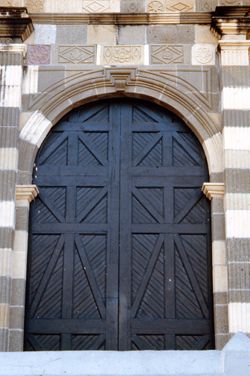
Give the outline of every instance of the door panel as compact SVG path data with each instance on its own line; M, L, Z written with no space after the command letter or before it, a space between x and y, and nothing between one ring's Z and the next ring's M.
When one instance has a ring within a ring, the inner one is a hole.
M83 107L73 111L63 118L52 131L38 154L34 171L34 183L38 185L40 194L31 209L25 345L26 350L66 350L105 349L109 350L152 349L205 349L213 347L210 244L210 206L200 190L202 183L208 179L205 157L200 145L189 129L173 114L144 102L118 100Z

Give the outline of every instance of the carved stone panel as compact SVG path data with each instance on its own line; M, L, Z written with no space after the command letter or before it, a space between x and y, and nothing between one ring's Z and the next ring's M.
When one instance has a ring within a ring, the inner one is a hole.
M192 64L195 65L214 65L215 63L215 45L205 44L195 44L192 48Z
M199 11L210 12L212 9L212 0L196 0L196 10Z
M96 62L96 47L94 46L58 46L58 63L67 64L95 64Z
M147 11L150 12L154 13L175 12L185 12L194 11L195 9L195 0L180 0L182 1L176 0L148 0L147 5Z
M50 64L50 56L51 46L47 45L42 45L36 44L38 45L30 45L28 46L27 55L27 63L31 65L39 65Z
M179 45L151 45L150 48L150 60L151 64L179 64L184 63L184 55L183 46Z
M144 51L143 46L134 45L130 46L126 46L125 45L121 46L105 46L103 49L103 64L109 64L113 65L118 64L143 64L144 62Z
M120 2L115 0L82 0L82 9L83 13L88 13L115 12L119 12L120 8Z
M121 12L130 13L135 13L144 12L145 10L145 0L120 0L121 2Z

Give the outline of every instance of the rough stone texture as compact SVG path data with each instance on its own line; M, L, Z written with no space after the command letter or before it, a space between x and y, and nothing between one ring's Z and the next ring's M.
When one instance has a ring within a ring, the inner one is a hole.
M27 63L31 65L40 65L49 64L50 62L50 55L51 47L48 45L29 45L28 48L27 59Z
M115 45L117 41L117 34L118 34L117 30L117 26L113 25L88 25L87 32L87 44L90 45L94 44L105 45Z
M118 30L118 44L145 44L146 40L146 27L142 25L139 26L120 26Z
M87 40L87 26L85 25L57 25L56 42L58 44L79 44L81 45L86 44Z
M190 25L177 25L179 26L173 25L164 26L158 25L148 26L147 33L147 42L150 44L156 44L160 43L169 44L174 44L178 43L182 44L189 43L194 43L194 26Z

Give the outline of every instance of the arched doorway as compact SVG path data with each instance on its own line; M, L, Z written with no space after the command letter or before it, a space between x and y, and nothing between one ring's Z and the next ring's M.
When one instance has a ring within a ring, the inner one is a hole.
M41 148L36 159L33 180L39 189L41 195L31 207L25 345L26 350L63 350L106 349L110 350L151 349L207 349L213 347L212 302L210 245L210 206L200 189L203 182L208 180L207 166L203 151L197 139L185 124L173 114L149 103L135 100L109 100L81 107L69 113L54 127Z

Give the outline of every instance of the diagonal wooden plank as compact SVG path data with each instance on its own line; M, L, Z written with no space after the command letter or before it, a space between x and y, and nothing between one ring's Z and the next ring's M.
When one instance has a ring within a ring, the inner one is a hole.
M179 132L177 132L173 134L173 139L175 139L183 149L183 150L187 152L190 157L198 164L200 165L200 155L197 151L197 148L193 148L184 140L181 137L178 133Z
M93 347L94 349L98 350L101 345L102 345L105 340L105 338L104 334L100 334L94 342Z
M76 234L75 237L75 241L77 248L78 253L87 278L95 301L97 305L99 311L102 318L105 318L105 307L102 300L100 291L94 275L89 261L87 255L84 244L83 243L78 234Z
M184 207L177 215L175 218L175 223L180 223L184 218L193 208L204 195L203 194L200 189L196 191L195 191L190 198L187 203Z
M164 239L164 235L163 234L159 234L147 266L143 279L139 288L134 302L131 311L131 317L135 317L136 313L138 309L142 299L146 291L146 288L152 275L154 268L159 256Z
M65 222L65 218L58 212L57 208L55 208L53 201L51 201L49 197L42 191L42 188L39 192L39 198L42 202L56 219L60 222L63 223Z
M136 166L140 163L141 163L143 159L145 159L152 150L158 143L162 138L164 136L160 133L161 134L156 134L156 137L152 140L148 142L148 143L135 158L133 162L133 165Z
M31 305L30 312L31 317L33 317L40 303L40 301L43 295L49 281L51 275L55 267L61 252L62 248L64 244L64 239L63 235L61 235L52 254L49 262L45 272L39 286L34 299Z
M195 349L196 350L203 350L205 346L206 346L210 339L209 336L203 336L196 342Z
M133 189L132 194L133 192L133 195L137 200L150 215L159 223L163 223L164 221L164 219L161 214L157 212L157 211L151 203L147 200L144 197L139 190Z
M47 149L47 150L42 153L39 159L39 165L43 163L44 163L49 156L60 147L63 142L68 138L68 134L62 133L61 135L57 137L57 138Z
M31 345L33 347L34 351L42 351L43 349L39 342L38 341L34 336L35 335L29 334L28 336L28 340L27 340Z
M133 341L139 350L145 349L146 344L145 343L141 338L136 335L132 335L131 340L132 343Z
M84 134L79 134L79 138L87 149L102 166L107 166L107 161L103 161L103 155L101 155L97 149L96 145L85 137Z
M186 271L195 295L198 303L205 318L208 318L209 314L209 311L205 300L200 287L199 283L193 270L192 266L186 253L186 251L179 235L175 235L175 242L179 256L183 263L183 265Z
M107 193L107 189L105 186L95 197L92 201L88 203L84 209L78 215L76 219L79 223L80 222L85 219L96 206L97 206Z

